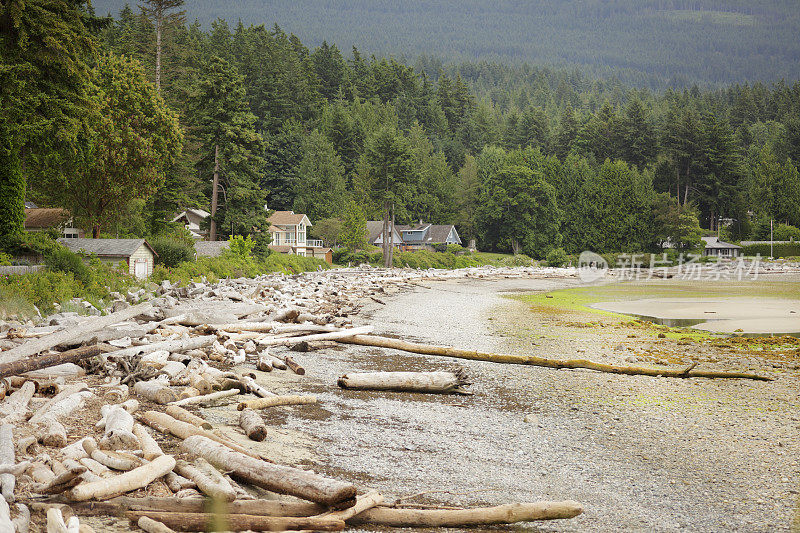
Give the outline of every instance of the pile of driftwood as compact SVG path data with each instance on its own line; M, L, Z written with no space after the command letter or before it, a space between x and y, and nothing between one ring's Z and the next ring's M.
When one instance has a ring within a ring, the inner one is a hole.
M269 430L261 412L274 407L317 403L314 395L277 395L257 382L255 371L306 374L287 349L308 352L373 332L370 326L352 327L351 320L365 301L374 301L428 278L430 274L362 269L294 276L272 276L249 280L228 280L218 284L194 283L179 288L163 282L153 300L137 303L143 293L115 302L113 314L85 319L57 316L43 324L4 328L0 362L0 532L38 530L61 532L93 531L84 516L113 516L127 518L144 531L202 531L210 528L229 531L323 531L344 529L347 524L457 527L573 517L581 512L581 505L571 501L519 503L479 509L415 508L386 502L381 494L358 489L355 485L291 466L277 464L252 447L241 444L200 416L193 407L227 400L237 403L240 431L255 443L269 439ZM342 387L431 392L463 392L467 377L460 372L351 374L339 380ZM460 275L482 277L493 272L476 269Z
M671 377L728 377L762 379L755 375L702 372L694 369L659 370L476 352L416 344L372 335L372 326L352 327L351 318L365 301L409 287L425 277L415 272L345 270L288 277L269 276L250 280L229 280L217 284L193 283L184 288L161 284L156 299L132 305L118 303L114 313L71 323L7 328L0 364L0 531L27 531L31 522L53 532L92 531L80 516L110 515L128 518L145 532L186 531L342 530L349 524L413 527L460 527L574 517L583 511L574 501L518 503L478 509L416 508L385 502L382 495L299 468L275 463L255 446L246 446L190 409L222 401L237 403L239 431L254 443L270 439L262 411L281 406L315 404L318 398L308 395L279 395L259 384L255 372L281 371L304 375L306 370L292 358L290 350L305 351L353 343L456 358ZM467 394L465 372L456 371L347 373L338 380L341 388ZM461 274L479 277L487 272L477 269Z

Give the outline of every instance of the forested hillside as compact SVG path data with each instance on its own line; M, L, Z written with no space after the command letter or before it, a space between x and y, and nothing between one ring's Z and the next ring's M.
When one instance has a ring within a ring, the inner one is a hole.
M306 212L313 222L382 217L389 207L400 223L421 219L436 223L455 223L464 240L475 237L483 250L520 251L541 258L559 246L568 251L657 251L666 240L688 249L698 243L700 226L715 231L721 223L726 238L763 237L771 219L786 224L780 231L800 237L800 179L800 82L740 84L717 88L652 91L604 81L569 70L537 68L517 69L478 63L434 72L434 61L415 69L391 59L363 57L356 48L346 54L328 43L312 48L279 27L230 25L219 19L206 30L177 16L163 19L159 85L156 81L156 37L153 14L127 7L113 23L78 17L82 48L69 48L75 56L71 71L61 66L63 85L35 74L49 55L33 55L17 44L18 52L4 56L6 79L23 81L2 84L3 126L10 133L5 168L27 181L28 197L43 205L68 206L88 228L119 235L151 236L173 231L165 221L187 206L210 208L212 178L218 165L222 190L217 221L222 235L259 235L267 227L265 207ZM64 106L60 114L44 115L51 108L34 105L52 96Z
M199 20L206 30L219 17L233 24L240 20L246 25L277 24L300 38L307 46L316 47L324 40L348 52L354 44L368 55L392 55L411 64L420 56L434 56L451 63L485 61L508 64L576 66L593 76L617 76L626 83L654 88L698 82L724 83L762 80L797 79L800 75L800 12L795 0L769 0L757 2L742 0L505 0L490 2L483 0L429 0L405 2L390 0L239 0L232 2L193 0L186 5L188 21ZM119 14L126 0L95 0L93 4L98 14Z

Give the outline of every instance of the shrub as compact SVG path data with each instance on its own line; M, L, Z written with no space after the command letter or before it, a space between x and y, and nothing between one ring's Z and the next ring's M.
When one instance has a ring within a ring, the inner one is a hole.
M44 256L44 261L49 270L68 273L72 273L75 279L79 280L85 285L91 284L91 274L90 270L81 257L63 246L59 246L47 252Z
M195 251L193 245L187 243L183 240L170 235L161 235L152 238L148 241L157 254L156 260L157 264L162 264L168 267L174 267L183 262L193 260Z
M447 244L445 251L457 255L465 252L466 249L462 246L458 244L449 244L448 246Z
M800 243L774 243L772 253L773 257L788 257L800 255ZM770 256L770 243L764 244L757 244L745 246L742 251L745 256L753 256L760 255L765 258Z
M546 259L548 266L555 267L561 267L568 261L568 257L566 253L561 247L552 249L547 255Z
M228 253L237 258L244 260L248 260L252 258L252 254L255 243L250 236L244 237L240 235L232 235L229 239L228 243L229 243Z
M12 260L11 256L5 253L1 252L0 253L0 266L9 266L12 264L11 261Z

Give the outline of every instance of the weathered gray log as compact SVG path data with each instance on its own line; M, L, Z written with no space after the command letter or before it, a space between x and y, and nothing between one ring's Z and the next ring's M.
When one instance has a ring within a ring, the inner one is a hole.
M228 439L220 436L210 431L202 429L192 424L178 420L166 414L153 411L148 411L140 419L158 431L172 434L179 438L184 439L197 435L205 437L231 449L257 459L260 460L260 456Z
M245 409L241 411L239 419L239 424L249 439L259 442L262 441L266 438L267 429L260 415L252 409Z
M84 501L90 499L105 499L144 487L173 469L176 463L175 459L168 455L162 455L152 461L132 470L111 478L92 483L84 483L70 490L67 497L76 501Z
M139 423L133 425L133 434L139 442L145 460L150 461L159 456L164 454L159 445L146 429Z
M288 368L285 362L278 358L274 356L268 355L268 358L271 363L272 367L278 369L282 370L286 370Z
M143 303L106 316L93 318L76 326L30 341L10 350L0 353L0 364L8 363L31 357L61 344L84 338L94 332L102 330L114 324L128 320L151 310L153 306L149 303Z
M511 524L519 522L573 518L583 512L582 506L576 501L516 503L484 508L462 509L405 509L385 507L375 507L351 518L348 523L381 526L422 528L433 527L443 527L458 528L500 524Z
M273 396L262 398L247 400L238 404L237 409L241 411L248 408L253 409L260 409L277 406L300 405L313 404L317 403L317 397L313 396L284 395L282 396Z
M305 375L305 369L299 364L291 357L287 355L283 355L283 359L287 366L296 374L301 375Z
M166 414L178 420L192 424L196 426L210 431L213 427L210 423L203 418L179 406L173 404L168 406L166 409Z
M172 405L179 406L197 404L210 403L215 401L233 396L240 395L240 389L230 389L214 392L209 394L177 400L171 402Z
M332 518L290 517L279 517L235 514L227 514L225 519L228 530L232 532L249 531L281 531L310 529L316 531L342 531L345 527L345 522ZM197 513L181 513L142 511L130 511L125 514L129 519L136 521L142 516L147 516L164 524L177 531L194 532L207 531L209 515Z
M263 372L271 372L273 369L272 357L268 356L260 355L258 361L256 365L256 369Z
M105 515L118 516L130 511L179 512L188 513L204 513L206 509L206 500L202 498L191 498L155 497L149 496L141 497L119 496L108 500L97 502L71 502L70 506L76 514L87 516L101 516ZM227 510L232 514L305 517L320 514L327 510L326 506L304 501L285 501L270 499L258 499L254 500L238 500L228 503ZM31 504L35 510L43 510L57 503L36 502Z
M105 426L105 433L99 444L100 449L116 450L125 449L139 449L139 441L133 433L134 420L132 415L121 406L117 405L102 407L101 414L104 410Z
M45 463L38 460L32 463L27 472L30 477L39 485L45 485L51 482L55 477L55 475Z
M141 516L137 522L137 526L141 529L147 533L174 533L174 530L170 528L161 522L152 519L146 516Z
M223 471L230 472L233 477L274 492L291 495L326 505L333 505L355 498L356 490L354 485L316 475L299 469L266 462L234 451L206 437L198 435L186 438L180 448L190 453L204 458Z
M46 417L40 421L38 434L40 442L45 446L58 448L61 449L67 445L66 429L63 425L52 417Z
M325 349L329 349L338 347L340 345L335 341L303 341L298 343L291 346L290 349L291 351L300 352L308 352L320 350Z
M112 346L101 344L85 346L57 354L53 354L27 359L18 360L8 363L0 364L0 377L4 377L16 375L20 375L24 373L67 363L74 363L92 357L117 350Z
M416 343L390 338L367 335L356 335L336 340L342 343L389 348L413 353L501 363L538 366L556 369L587 369L609 373L627 375L641 375L654 377L683 378L701 377L706 378L737 379L748 379L760 381L773 381L772 377L749 373L718 371L701 371L690 368L666 369L614 365L581 359L552 359L529 355L498 354Z
M65 388L52 399L46 403L36 411L29 421L32 424L37 424L45 417L51 417L55 419L68 415L82 407L87 399L94 396L83 383L77 383Z
M347 389L437 393L446 393L457 392L459 388L467 383L463 373L459 372L439 371L435 372L379 372L349 373L340 377L337 382L339 387Z
M2 424L0 427L0 464L11 465L15 465L15 452L13 434L13 426L9 424ZM14 475L10 473L0 474L0 484L2 488L0 492L7 503L13 503L15 498L14 493L16 479Z
M368 325L348 329L344 329L332 332L322 333L296 337L285 337L269 339L265 339L260 342L263 345L291 345L300 342L307 342L327 340L334 340L350 338L357 335L365 335L371 333L375 327Z
M278 396L270 391L269 391L257 383L253 377L248 375L244 375L239 378L244 385L247 391L260 397L269 397Z
M148 400L158 404L166 404L177 401L177 397L174 391L164 384L161 380L154 379L149 381L139 381L134 386L134 392L139 395Z
M3 422L10 424L14 424L20 421L24 420L27 411L28 405L35 392L36 388L35 382L27 381L22 387L10 395L6 397L2 404L0 404L0 416Z
M5 533L14 533L15 529L14 525L11 519L10 512L10 508L7 502L2 495L0 498L0 532Z
M164 476L164 480L170 490L174 493L176 493L184 489L191 488L195 488L196 484L190 480L187 479L182 476L180 476L173 471Z
M30 526L30 509L25 505L20 503L16 503L15 506L17 510L17 516L12 520L16 533L28 533Z
M121 471L128 471L136 468L141 465L141 460L133 455L123 454L109 450L102 450L98 449L97 444L93 438L88 438L83 441L83 447L92 459L109 468Z
M220 483L209 476L196 467L183 460L178 460L174 470L178 474L194 482L199 490L208 496L212 498L230 502L236 500L236 494L230 486L226 486Z
M123 349L113 353L113 357L117 359L119 358L136 356L163 350L170 352L179 352L206 347L211 345L218 338L214 335L192 337L191 338L165 341Z
M82 482L81 476L88 470L84 465L79 468L71 468L63 472L56 475L50 482L33 486L32 492L45 495L60 494Z

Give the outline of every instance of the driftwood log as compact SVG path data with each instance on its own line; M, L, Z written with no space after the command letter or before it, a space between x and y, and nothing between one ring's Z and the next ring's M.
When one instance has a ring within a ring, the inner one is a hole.
M150 461L161 455L164 455L163 451L155 440L150 434L145 427L137 423L133 427L133 435L137 438L145 460Z
M296 374L301 375L305 375L305 369L299 364L291 357L286 354L283 359L287 366Z
M173 512L190 513L205 513L207 502L204 498L142 497L119 496L108 500L96 502L69 502L70 506L76 514L87 516L100 516L104 515L121 516L128 511ZM227 510L232 514L239 514L271 516L308 517L325 512L327 507L315 503L300 501L284 501L268 499L256 499L252 500L237 500L227 504ZM54 502L39 502L31 503L32 508L39 510L45 509L52 505L59 505L67 500L58 499Z
M187 398L171 402L172 405L178 406L195 404L208 403L240 394L242 392L237 388L231 388L233 389L223 390L199 396Z
M280 396L270 396L270 397L247 400L238 404L237 409L241 411L248 409L261 409L271 407L279 406L298 405L313 404L317 403L317 396L286 395Z
M292 345L301 342L309 342L327 340L336 340L350 338L354 336L368 334L372 332L374 327L370 325L335 331L296 337L276 337L269 339L262 339L261 344L266 346L273 345Z
M367 524L375 526L408 527L416 528L427 527L446 527L457 528L544 520L567 519L577 516L584 511L580 503L573 501L557 502L514 503L492 507L454 510L424 509L404 509L385 507L375 507L353 517L349 522L355 524Z
M138 489L146 486L153 481L173 470L176 464L175 458L168 455L162 455L152 461L132 470L108 479L91 483L83 483L71 489L68 494L69 499L77 501L83 501L91 499L105 499Z
M237 532L242 531L278 531L310 529L317 531L342 531L345 527L344 521L333 518L289 517L279 517L236 514L229 514L224 517L229 531ZM198 513L180 513L145 511L130 511L125 514L132 520L136 522L141 516L146 516L162 523L176 531L193 532L207 531L210 515Z
M173 404L168 406L165 411L167 415L171 416L176 419L184 422L189 423L206 430L210 430L214 427L210 423L200 416L196 415L181 407Z
M85 346L70 350L61 353L46 355L29 359L24 359L2 364L0 364L0 378L17 375L32 371L50 367L67 363L74 363L92 357L117 350L114 346L102 344Z
M239 424L249 439L260 442L266 438L267 433L267 429L260 415L255 411L251 409L242 409L239 419Z
M693 370L693 367L681 369L656 369L643 367L621 366L601 363L580 359L567 360L542 358L538 356L498 354L416 343L383 337L367 335L357 335L335 339L339 342L344 343L387 348L420 354L502 363L538 366L556 369L575 369L580 368L609 373L629 375L642 375L656 377L689 378L695 377L712 378L746 379L772 382L773 378L756 374L735 372Z
M463 392L459 389L464 385L468 384L464 372L459 370L454 372L447 371L427 372L380 372L348 373L339 378L337 382L339 387L346 389L363 390L373 390L415 392L442 393Z
M199 490L211 498L228 502L236 500L236 493L230 486L226 486L207 475L197 467L179 459L174 470L179 475L194 482Z
M172 533L175 531L161 522L152 519L146 516L141 516L137 522L137 526L144 531L148 533Z
M20 388L9 396L5 398L4 402L0 406L0 416L5 423L12 424L23 420L26 414L29 403L36 390L36 386L34 382L30 381L26 381Z
M105 329L114 324L125 321L152 310L152 304L144 303L101 317L95 317L81 324L25 343L0 354L0 364L9 363L37 355L41 352L62 344L82 339L90 340L92 333Z
M0 464L7 465L15 465L15 452L13 434L13 427L9 424L2 424L0 427ZM7 503L13 503L15 497L14 493L16 481L14 474L10 473L0 474L0 493Z
M182 444L180 448L194 455L202 457L218 468L229 473L235 478L274 492L291 495L314 502L329 505L334 505L356 498L356 489L354 485L316 475L299 469L270 463L233 451L203 436L188 437Z
M260 456L226 438L219 436L211 431L205 430L192 424L178 420L166 414L153 411L148 411L142 416L141 420L154 429L163 433L168 433L182 439L186 439L193 436L201 436L255 459L260 460Z
M134 392L138 395L152 402L159 404L165 404L177 401L177 397L174 391L167 386L163 381L157 379L153 379L149 381L139 381L134 386Z

